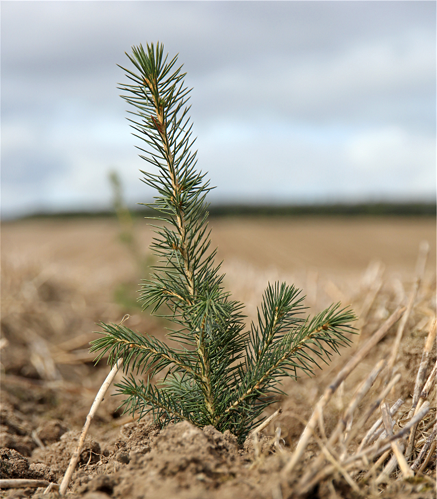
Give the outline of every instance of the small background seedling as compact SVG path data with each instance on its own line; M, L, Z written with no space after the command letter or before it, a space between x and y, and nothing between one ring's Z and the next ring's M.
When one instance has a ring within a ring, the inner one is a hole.
M114 291L114 301L126 311L136 311L141 309L141 305L138 300L139 281L148 277L154 261L153 255L149 252L143 252L135 230L136 216L129 209L124 199L122 182L120 177L116 170L112 170L108 176L112 191L112 203L119 225L119 231L118 238L121 244L125 246L134 264L136 271L133 277L128 280L119 283Z

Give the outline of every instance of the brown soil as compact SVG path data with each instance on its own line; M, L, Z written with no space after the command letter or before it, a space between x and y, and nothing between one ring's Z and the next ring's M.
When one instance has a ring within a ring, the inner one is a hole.
M424 344L435 313L435 224L433 220L330 220L326 219L238 220L213 220L213 241L219 248L219 257L225 260L226 284L237 299L245 301L248 318L253 318L266 282L283 279L305 289L312 310L318 310L339 299L352 305L361 316L362 331L351 349L345 350L313 378L302 378L295 382L284 379L283 388L288 395L268 410L268 416L281 406L283 412L260 434L258 443L250 438L241 447L229 432L222 434L210 426L200 430L185 422L161 428L148 419L137 423L119 413L119 396L107 396L93 421L68 492L69 496L91 499L124 498L286 498L296 496L299 480L320 452L316 439L312 439L297 467L288 477L281 474L318 399L351 355L410 294L419 244L424 238L431 243L429 264L404 334L395 370L402 378L385 399L391 405L401 396L405 401L395 420L406 421ZM0 413L1 478L28 478L60 483L95 395L109 369L103 361L95 367L87 349L98 320L119 322L129 312L128 327L164 337L163 324L129 305L114 301L114 292L121 283L128 287L139 280L138 269L127 248L117 241L118 225L112 220L58 221L49 220L6 223L2 230L2 339L8 343L1 349L2 389ZM404 481L398 468L387 482L376 487L370 482L358 481L360 492L355 491L340 472L336 472L307 493L307 497L322 498L348 497L421 498L435 497L435 458L414 480ZM352 398L358 383L368 374L378 360L392 352L397 324L347 379L324 412L325 432L329 435ZM430 412L419 425L411 462L416 458L431 430L436 411L434 388ZM0 490L0 497L43 497L44 488ZM379 378L357 410L356 420L384 388ZM380 415L377 410L347 448L352 453L367 430ZM143 248L150 242L151 232L140 222L135 230ZM433 349L430 366L437 358ZM58 496L55 491L45 497ZM376 294L368 307L374 289Z

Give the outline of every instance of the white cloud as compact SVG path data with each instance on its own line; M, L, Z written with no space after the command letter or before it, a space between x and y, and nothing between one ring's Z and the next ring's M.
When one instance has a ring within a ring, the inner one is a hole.
M132 137L124 117L127 106L118 96L116 82L124 81L123 73L115 64L129 65L124 53L133 44L162 40L171 54L178 52L188 74L187 85L195 87L192 96L192 114L198 141L200 169L210 171L212 182L220 188L212 195L217 199L237 200L290 201L385 197L432 196L434 192L435 138L435 3L429 2L107 2L4 2L2 6L2 169L3 206L18 209L41 206L102 206L109 203L108 169L118 167L129 200L146 201L151 192L138 181L138 168L145 168L132 145L141 143Z
M431 137L426 137L409 134L404 130L398 127L391 127L377 130L373 130L357 134L348 144L346 148L346 160L352 168L367 178L367 189L371 188L372 183L378 184L380 192L389 192L394 190L403 191L411 196L431 196L435 191L435 183L436 177L435 168L436 158L435 139ZM374 181L379 179L379 183Z

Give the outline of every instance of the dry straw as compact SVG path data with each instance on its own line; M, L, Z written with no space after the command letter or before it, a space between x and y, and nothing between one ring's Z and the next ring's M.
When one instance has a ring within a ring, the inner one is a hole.
M75 468L79 460L84 442L93 418L94 417L101 402L102 402L107 391L115 377L123 362L121 357L112 368L98 392L92 405L81 433L77 447L71 458L69 465L62 480L59 491L61 495L64 495L67 489Z
M326 481L335 492L332 479L339 474L356 493L363 494L369 485L374 492L389 484L396 477L406 480L412 479L416 473L423 474L431 462L436 450L437 426L435 422L435 406L431 407L429 399L435 389L434 382L437 370L435 365L429 373L430 360L435 357L436 320L422 319L417 324L430 324L421 359L416 373L414 390L409 409L397 417L398 411L405 401L400 398L390 407L386 400L395 390L399 390L402 376L396 372L402 340L409 331L407 326L413 316L417 317L419 289L423 281L426 260L429 244L421 243L415 281L406 306L398 308L355 354L327 388L317 404L293 453L282 471L282 479L289 482L298 471L306 448L313 437L321 451L308 463L307 468L293 489L296 496L308 494L317 484ZM357 385L347 407L329 436L326 435L323 414L335 392L351 373L387 334L398 321L400 321L388 359L383 358L376 363L365 379ZM367 423L379 407L382 415L366 430ZM359 406L361 416L353 421ZM357 444L352 442L364 432ZM428 289L421 294L429 296ZM374 395L367 401L369 393ZM368 315L371 307L366 306ZM430 480L434 487L436 480ZM368 293L365 303L370 300ZM376 379L380 379L378 387Z

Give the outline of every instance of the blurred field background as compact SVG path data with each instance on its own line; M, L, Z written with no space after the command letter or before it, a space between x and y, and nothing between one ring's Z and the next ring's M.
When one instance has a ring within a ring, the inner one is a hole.
M320 217L232 217L214 218L209 222L212 229L212 247L218 247L217 258L223 261L223 270L226 275L225 284L234 297L245 304L249 322L254 316L267 282L285 281L301 288L307 297L306 304L315 312L335 302L362 307L363 296L371 286L381 287L383 283L402 300L414 281L419 246L422 241L428 241L430 248L425 277L426 286L435 286L435 221L433 217ZM50 340L57 344L78 336L83 340L82 348L86 347L99 321L120 321L125 314L131 314L130 326L159 335L165 334L164 326L141 311L137 299L140 280L148 277L149 267L154 261L148 248L154 232L146 220L138 217L128 229L132 241L127 244L125 230L115 217L87 218L42 218L5 222L2 229L3 323L11 321L9 306L15 310L33 298L39 299L33 316L28 311L22 317L28 324L19 334L35 329L42 306L47 308L47 319L51 325ZM47 337L47 327L41 326L40 335ZM91 359L90 355L83 351L84 358Z
M223 261L229 290L239 294L246 288L253 290L254 281L263 288L268 280L286 280L299 283L311 297L316 282L330 279L344 281L338 290L339 298L342 286L350 286L365 273L369 266L381 265L387 274L407 281L412 280L420 242L426 240L431 244L427 270L431 276L435 271L435 249L436 229L434 217L319 217L236 217L214 218L209 222L212 229L212 246L218 248L218 259ZM2 223L2 258L5 265L17 269L32 265L42 267L46 275L50 274L55 278L70 281L79 287L105 297L105 302L111 303L113 291L120 282L143 278L127 246L119 240L121 228L116 218L44 219L31 219ZM153 231L145 219L136 219L133 231L140 255L147 257ZM321 291L334 293L334 287L327 285ZM240 296L247 301L248 296Z

